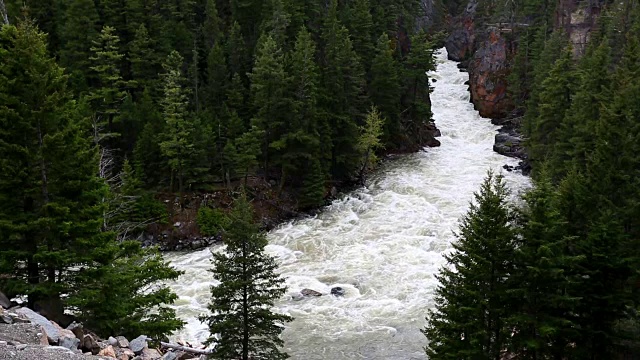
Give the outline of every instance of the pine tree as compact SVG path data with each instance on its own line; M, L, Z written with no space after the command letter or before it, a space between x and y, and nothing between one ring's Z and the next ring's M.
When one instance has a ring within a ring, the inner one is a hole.
M144 25L140 25L140 27L136 30L134 38L129 44L129 57L128 59L131 64L131 75L140 92L147 90L152 94L156 94L158 84L159 60L156 54L156 43L151 37L147 29Z
M179 273L167 265L158 254L142 251L138 242L117 244L114 233L102 231L109 189L99 176L95 148L84 136L82 110L70 97L63 71L47 53L45 38L29 21L16 26L4 26L0 32L0 77L3 81L0 85L0 123L0 155L5 161L0 162L0 215L3 219L0 223L0 273L13 275L2 279L1 287L13 295L27 295L30 308L42 301L56 303L63 299L65 306L102 335L143 331L159 336L168 334L182 325L173 312L160 304L173 302L177 296L166 287L149 289L150 284L178 277ZM48 314L51 319L64 318L62 306L59 314Z
M357 53L366 72L370 70L371 66L371 62L376 53L374 44L375 42L373 33L374 25L371 13L371 6L369 0L356 0L352 3L351 18L347 24L350 34L352 35L354 51Z
M283 166L282 152L273 143L283 134L289 107L289 101L285 95L288 80L284 67L284 57L275 40L269 35L265 35L261 38L255 63L251 76L251 91L253 106L256 111L255 116L251 121L252 125L262 130L264 137L262 141L262 160L265 177L272 163Z
M330 4L322 30L322 39L325 45L323 51L323 60L321 64L322 94L320 103L321 107L321 137L323 141L323 157L330 158L329 166L333 179L348 180L357 173L360 158L353 139L357 138L359 131L359 126L364 119L366 99L364 89L364 72L355 52L347 29L339 23L337 16L337 1L333 0ZM330 146L324 140L331 140Z
M442 268L437 278L441 282L436 291L436 306L427 316L428 325L423 331L429 342L426 350L430 359L485 359L500 360L508 342L512 330L506 327L505 315L509 314L507 307L509 296L508 277L513 271L513 259L515 248L515 231L512 224L513 216L507 204L507 190L501 177L489 173L468 212L462 219L457 242L453 244L454 251L450 254L445 255L448 265Z
M538 111L540 113L533 124L530 140L529 152L530 160L533 164L540 163L546 160L551 161L550 170L553 171L552 178L557 179L557 172L562 170L562 159L554 158L551 157L555 145L559 140L559 133L558 129L561 128L567 112L571 105L574 82L574 72L572 54L571 50L565 50L564 55L556 61L547 78L543 82L540 89Z
M399 143L398 139L402 131L399 119L400 88L400 84L398 76L398 65L393 56L394 51L387 34L384 34L379 37L376 48L376 55L372 62L371 73L371 82L369 86L369 91L370 97L375 106L378 107L385 121L384 132L384 143L387 148L392 149Z
M187 108L188 104L188 97L187 92L183 85L185 80L181 70L183 63L183 58L174 50L167 58L163 66L166 72L163 76L164 88L164 97L161 102L164 118L166 123L165 130L165 140L160 143L160 147L164 156L168 159L168 164L178 181L178 190L181 194L184 189L185 174L187 173L190 160L195 152L193 141L193 134L195 130L193 123Z
M98 38L99 32L99 28L97 25L99 21L99 17L93 0L80 0L71 2L64 15L64 22L60 34L61 47L60 50L60 61L62 66L66 68L71 75L70 79L74 90L78 93L84 92L92 81L88 76L90 72L90 66L91 48L94 40Z
M91 61L91 69L94 75L92 77L96 79L96 83L88 96L95 114L93 128L94 142L104 147L113 147L114 139L120 136L119 130L119 115L121 111L121 105L127 96L125 90L126 84L123 79L120 72L123 55L118 52L119 44L119 39L115 33L115 29L106 25L102 30L97 40L93 42Z
M575 340L577 332L573 314L580 300L579 296L571 293L576 280L575 267L582 258L571 254L569 250L578 241L575 237L569 235L564 218L558 207L558 196L550 179L544 169L536 182L536 186L525 195L526 206L521 215L521 235L514 258L516 267L509 277L509 286L513 302L507 306L513 314L508 319L509 327L516 330L511 337L509 351L524 359L550 359L573 358L571 343Z
M254 358L285 359L289 356L278 348L284 344L279 336L283 329L284 323L291 321L291 317L273 312L272 308L277 300L286 292L283 279L276 273L277 267L275 260L264 252L267 241L266 236L259 231L253 219L253 212L250 204L243 195L236 202L230 216L231 222L224 231L223 236L225 247L224 251L213 254L213 267L211 271L220 284L211 288L212 301L209 307L211 315L201 317L201 321L206 323L211 334L208 343L216 343L211 358L224 359L236 358L246 360Z

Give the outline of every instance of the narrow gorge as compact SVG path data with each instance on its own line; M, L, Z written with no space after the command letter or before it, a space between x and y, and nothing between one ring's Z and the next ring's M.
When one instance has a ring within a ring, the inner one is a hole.
M420 333L427 310L433 306L432 298L437 282L435 275L444 262L443 254L450 251L459 219L467 209L472 196L490 169L503 172L514 196L529 185L529 179L517 172L502 171L504 165L516 167L518 161L495 153L492 149L498 128L487 119L481 118L470 102L467 87L468 74L459 70L456 62L447 59L447 52L443 48L437 55L438 69L431 74L434 90L431 96L434 119L441 132L441 147L399 157L386 163L368 182L367 187L355 191L332 203L316 216L284 224L269 233L270 244L266 249L281 262L281 273L287 279L288 293L278 305L279 310L295 317L283 334L286 350L293 359L426 359L423 349L427 339ZM179 316L188 324L175 338L197 343L205 340L208 335L206 328L196 318L205 311L209 298L209 287L216 283L207 271L210 266L210 249L196 252L166 254L172 264L187 273L170 285L180 297L175 306ZM303 297L300 293L304 288L322 292L321 297ZM331 296L330 289L338 286L346 290L343 297Z

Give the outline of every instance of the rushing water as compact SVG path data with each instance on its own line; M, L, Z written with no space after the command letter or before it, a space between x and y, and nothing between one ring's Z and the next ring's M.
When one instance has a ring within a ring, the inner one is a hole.
M444 262L442 254L450 250L459 219L468 208L469 202L490 168L499 171L504 164L516 165L516 161L494 153L492 147L497 128L489 120L480 118L470 102L466 84L468 74L460 72L455 63L446 59L446 50L437 54L438 70L430 75L438 81L433 83L432 106L435 122L442 132L442 146L399 158L386 164L369 182L367 187L353 192L324 209L318 216L288 223L270 232L267 251L279 259L281 273L286 279L290 293L278 304L278 309L295 317L283 334L287 351L293 359L381 359L426 359L423 348L427 341L419 331L425 324L424 316L433 303L433 294L438 282L434 276ZM174 265L187 273L171 286L181 296L175 307L179 316L189 323L176 337L195 342L203 341L209 334L195 317L205 312L209 297L209 286L215 283L207 271L210 266L210 250L188 253L178 253L167 255ZM528 179L519 174L505 173L506 179L511 189L516 192L528 185ZM324 293L323 297L299 299L298 294L305 287ZM335 286L346 288L346 295L340 298L329 295L330 289Z

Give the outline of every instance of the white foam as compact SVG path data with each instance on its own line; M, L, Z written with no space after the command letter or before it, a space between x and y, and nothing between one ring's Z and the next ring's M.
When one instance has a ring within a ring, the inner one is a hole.
M369 181L368 188L360 189L333 203L317 216L285 224L270 232L267 252L278 258L281 264L280 271L287 280L289 292L278 305L279 310L296 318L283 333L286 349L293 359L426 359L423 350L426 340L419 330L424 326L426 312L433 304L432 297L438 281L433 277L444 263L443 254L450 251L460 216L467 210L472 197L489 169L499 171L504 164L515 166L518 162L494 153L492 147L497 128L489 120L480 118L470 102L465 83L469 75L460 72L454 62L446 60L446 53L443 49L438 56L438 70L430 76L436 79L432 96L434 119L443 134L441 147L402 157L388 163ZM177 337L194 342L203 341L208 335L204 326L195 319L198 314L206 312L209 287L216 282L206 270L210 267L208 250L192 253L167 255L174 265L188 273L171 285L181 297L175 307L182 318L188 321L187 327ZM516 173L505 173L507 182L515 192L529 185L528 179ZM309 288L326 294L320 297L300 299L294 295L304 288ZM336 286L346 289L344 298L329 295L331 288Z

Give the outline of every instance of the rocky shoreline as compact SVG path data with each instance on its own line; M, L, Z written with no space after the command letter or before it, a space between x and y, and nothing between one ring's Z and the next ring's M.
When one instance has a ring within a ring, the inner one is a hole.
M5 309L6 301L0 307L0 360L75 360L88 359L147 360L171 360L206 359L207 350L191 348L182 344L171 344L154 340L142 335L130 341L123 336L111 337L107 339L101 339L93 333L83 328L82 324L74 323L65 328L28 308L16 306ZM5 296L0 293L0 297Z

